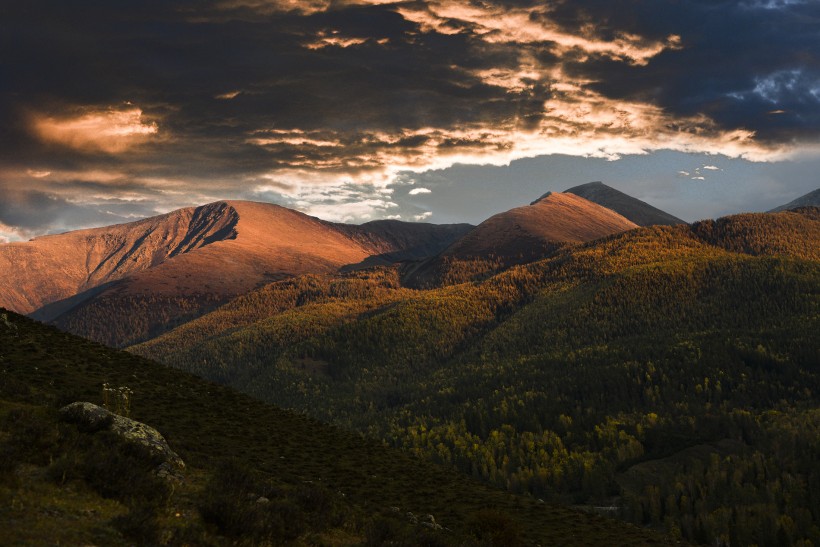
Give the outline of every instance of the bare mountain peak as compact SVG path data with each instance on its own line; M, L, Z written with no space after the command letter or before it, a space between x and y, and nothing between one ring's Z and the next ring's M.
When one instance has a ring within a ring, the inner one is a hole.
M239 215L235 208L227 202L221 201L195 208L192 215L184 238L169 252L168 256L172 257L177 255L217 241L235 239L237 235L236 226L239 220Z
M545 193L537 199L531 202L530 205L534 205L545 199L549 198L549 197L554 194L550 190Z
M445 251L445 254L456 256L477 256L529 254L553 247L558 244L584 242L611 234L635 228L635 224L613 210L603 207L582 197L571 194L549 192L530 205L515 208L490 217Z
M239 215L233 206L226 202L216 202L202 206L185 208L133 222L39 237L30 241L0 245L0 273L8 282L6 290L0 291L0 305L16 311L28 313L44 305L160 265L170 259L218 242L235 238Z
M595 181L570 188L563 194L573 194L584 198L616 212L640 226L686 224L686 222L649 204L609 186L599 181Z

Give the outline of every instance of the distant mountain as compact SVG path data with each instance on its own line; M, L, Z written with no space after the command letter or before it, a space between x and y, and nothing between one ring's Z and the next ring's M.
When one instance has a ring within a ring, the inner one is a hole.
M404 281L411 286L431 286L436 284L460 282L516 264L524 263L543 257L564 245L590 241L613 234L636 228L636 224L612 210L570 193L548 193L530 204L494 215L480 224L437 256L422 263L406 267Z
M769 212L776 212L794 209L800 207L812 206L816 207L820 207L820 187L788 203L770 210Z
M563 192L577 195L614 211L640 226L659 225L669 225L686 224L685 221L600 182L591 182L568 189Z
M615 233L635 228L637 225L615 212L576 195L549 193L529 205L516 208L490 217L445 250L442 255L460 257L513 256L532 253L559 243L576 243L589 241Z
M195 208L189 208L133 223L38 238L28 242L0 245L0 276L9 281L0 287L0 305L42 320L54 320L62 328L117 346L156 334L268 282L300 274L334 272L342 265L360 262L370 256L407 252L414 256L443 248L471 227L467 225L440 226L392 221L374 222L359 226L331 223L277 205L242 201L223 201ZM140 328L111 334L109 327L123 323L121 316L137 314L144 321Z
M235 210L226 203L222 202L199 207L182 209L166 214L131 223L39 237L27 242L19 242L0 245L0 275L5 281L0 288L0 306L22 313L29 313L45 305L158 265L167 260L219 241L235 239L238 216Z
M358 225L335 225L355 238L364 240L383 250L378 254L373 254L360 263L348 265L343 269L360 269L366 267L385 265L408 260L417 260L436 255L472 230L474 226L466 223L442 225L419 223L410 223L394 220L377 220Z

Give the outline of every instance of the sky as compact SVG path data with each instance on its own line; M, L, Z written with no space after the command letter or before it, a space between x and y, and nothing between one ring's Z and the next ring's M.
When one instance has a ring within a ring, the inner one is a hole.
M282 204L328 220L359 222L382 218L434 222L479 222L494 213L528 203L544 193L599 180L689 221L738 212L767 210L820 187L820 7L818 0L408 0L142 0L102 1L27 0L0 7L0 241L13 241L78 228L113 224L223 199L248 199Z

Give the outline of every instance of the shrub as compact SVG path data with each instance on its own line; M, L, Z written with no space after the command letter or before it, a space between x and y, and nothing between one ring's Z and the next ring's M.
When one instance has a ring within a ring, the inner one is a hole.
M82 466L82 472L85 480L103 496L121 500L130 505L145 504L159 506L170 496L171 488L167 481L156 476L153 472L163 461L162 457L145 447L131 443L124 442L114 434L102 432L92 437L97 441L86 454Z
M365 546L418 547L445 547L454 543L441 531L436 531L416 525L412 525L395 514L384 513L374 517L365 528Z
M144 506L140 506L131 509L128 513L112 519L111 524L125 536L138 541L140 545L155 545L160 543L159 525L157 520L156 513L152 508Z
M398 522L394 519L377 516L368 525L365 530L365 545L375 547L385 545L396 545L398 539L402 534L401 528Z
M17 451L9 444L4 442L0 442L0 486L5 486L15 488L19 485L19 480L15 473L17 466L19 463Z
M17 456L17 460L39 465L45 465L49 463L59 445L59 431L54 418L43 412L38 412L27 409L14 409L9 412L1 427L10 434L7 442Z
M472 534L484 544L496 547L516 547L523 544L517 523L506 513L493 509L482 509L472 515L467 523Z
M306 531L305 516L300 508L297 500L283 496L281 492L261 482L249 471L235 462L227 462L219 467L203 491L198 507L204 521L217 527L220 533L230 537L270 542L276 544L291 541ZM257 501L262 497L267 499L263 502Z
M101 432L91 435L71 435L72 430L76 433L77 429L73 426L66 426L64 448L62 455L49 466L47 477L58 483L77 479L85 481L88 485L104 497L118 500L131 507L158 507L165 503L171 493L171 488L167 481L156 476L153 471L163 461L161 457L145 447L122 441L115 433Z
M16 400L28 400L31 394L31 387L26 383L2 371L2 381L0 381L0 395L4 398Z

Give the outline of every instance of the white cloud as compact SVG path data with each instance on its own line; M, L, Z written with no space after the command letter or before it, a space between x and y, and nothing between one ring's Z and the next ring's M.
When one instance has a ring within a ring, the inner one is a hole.
M433 213L429 211L419 214L413 216L414 221L422 221L427 219L431 217Z
M409 191L407 195L415 195L432 193L430 189L419 187L421 188L415 188Z
M17 227L10 226L0 222L0 244L22 241L26 241L35 235L32 231Z
M352 223L382 218L399 218L395 210L400 206L390 199L390 192L385 192L383 187L369 182L355 183L349 180L338 182L310 183L304 184L297 181L284 180L272 183L273 178L265 176L266 182L257 185L243 197L250 199L274 202L279 204L325 220Z
M705 170L716 171L721 171L722 169L716 166L712 165L705 165L701 168Z

